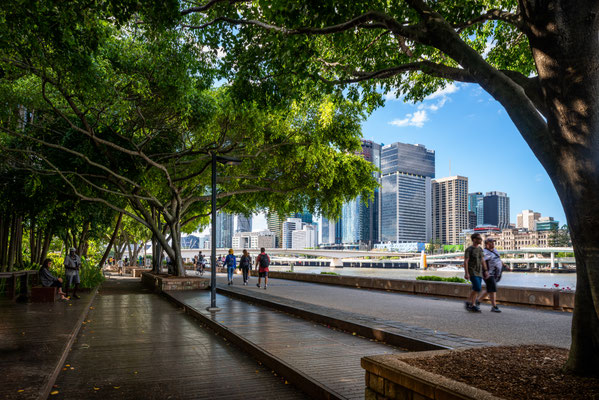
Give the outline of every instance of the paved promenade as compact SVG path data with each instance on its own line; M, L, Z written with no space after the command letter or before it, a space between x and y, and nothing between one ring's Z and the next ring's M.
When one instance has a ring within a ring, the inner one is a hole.
M490 304L481 304L481 314L470 313L464 310L463 301L445 298L422 296L309 283L278 279L269 279L269 290L258 289L255 285L257 278L250 278L250 286L241 286L241 277L236 274L234 288L247 291L249 293L259 291L260 295L274 296L353 313L363 316L386 321L394 321L409 326L501 344L543 344L569 348L571 339L570 329L572 317L571 313L516 306L501 306L502 314L490 313ZM219 275L219 282L226 287L226 280Z
M236 347L230 345L210 331L203 328L193 319L165 299L142 288L139 280L107 280L100 289L86 320L56 382L55 393L50 399L82 399L91 398L114 399L241 399L245 398L268 399L303 399L307 397L295 387L287 384Z

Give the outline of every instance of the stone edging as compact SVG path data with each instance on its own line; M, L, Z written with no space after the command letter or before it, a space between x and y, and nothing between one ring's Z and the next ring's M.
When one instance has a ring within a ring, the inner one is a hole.
M237 334L216 320L216 314L206 312L202 312L184 303L172 296L167 292L162 292L162 295L178 306L184 309L185 313L190 315L247 353L256 360L283 376L291 383L311 397L319 399L345 399L339 393L297 370L290 365L254 343Z
M70 334L61 356L52 373L47 379L47 383L42 386L41 395L37 398L40 400L45 400L48 398L65 361L80 330L84 321L88 315L91 305L95 299L99 287L95 287L85 308Z
M416 398L420 399L469 400L502 400L495 396L490 393L436 374L414 367L402 361L407 358L421 357L429 357L447 353L447 350L426 352L362 357L361 364L366 371L366 399L408 399Z
M457 283L416 280L392 279L338 275L312 274L292 272L269 271L269 278L284 279L315 283L370 289L394 291L405 293L421 295L431 295L465 299L469 293L471 286ZM560 291L552 289L500 286L497 295L497 300L502 303L508 304L533 306L571 311L574 306L575 291ZM252 276L257 276L257 272L252 270Z

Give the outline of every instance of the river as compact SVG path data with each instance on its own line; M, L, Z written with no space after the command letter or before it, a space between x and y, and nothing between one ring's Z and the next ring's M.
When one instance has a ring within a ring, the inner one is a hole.
M443 277L450 277L457 276L463 278L463 270L450 271L406 269L361 268L340 268L318 267L310 267L294 266L294 272L318 274L323 271L337 273L341 275L356 276L362 276L401 279L415 279L419 276L431 275ZM559 288L568 288L574 290L576 285L576 273L550 273L528 272L504 272L501 281L498 285L507 286L527 287L544 288L553 288L557 284ZM289 271L289 266L271 266L270 269L274 271Z

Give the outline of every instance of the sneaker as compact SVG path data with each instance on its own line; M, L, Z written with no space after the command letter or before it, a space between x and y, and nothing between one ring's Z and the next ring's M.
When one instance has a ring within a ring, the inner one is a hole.
M501 313L501 311L497 306L493 306L495 307L492 307L490 311L493 312L497 313Z
M481 311L479 307L475 305L473 307L472 305L469 311L477 313L480 313Z
M256 284L257 287L260 288L260 284Z
M475 304L478 308L479 307L481 303L480 302L479 300L476 300Z
M466 301L465 304L465 309L468 310L472 307L472 304L470 302Z
M267 285L265 285L264 287L265 291L267 289Z

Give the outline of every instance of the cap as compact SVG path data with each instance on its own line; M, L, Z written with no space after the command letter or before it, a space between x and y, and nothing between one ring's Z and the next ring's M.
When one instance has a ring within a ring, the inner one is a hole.
M495 242L495 239L493 238L487 238L486 240L485 238L485 243L491 242Z

